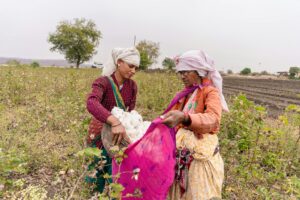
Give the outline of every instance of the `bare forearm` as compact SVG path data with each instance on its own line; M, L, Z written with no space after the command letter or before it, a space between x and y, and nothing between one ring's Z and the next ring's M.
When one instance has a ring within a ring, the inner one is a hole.
M120 124L120 122L117 118L112 115L111 115L107 118L106 123L112 126L118 126L116 125Z

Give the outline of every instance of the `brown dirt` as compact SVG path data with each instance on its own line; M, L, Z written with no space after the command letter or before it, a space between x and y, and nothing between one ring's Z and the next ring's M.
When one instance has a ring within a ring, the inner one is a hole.
M263 105L267 107L269 116L276 117L284 111L285 107L291 104L295 104L300 106L300 80L288 80L265 78L254 78L234 76L224 76L224 82L223 89L225 96L235 95L240 93L244 93L248 98L256 103Z

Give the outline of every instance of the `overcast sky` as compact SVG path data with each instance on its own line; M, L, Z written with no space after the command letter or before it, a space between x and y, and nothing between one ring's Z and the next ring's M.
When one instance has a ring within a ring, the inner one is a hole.
M174 56L187 50L194 49L202 49L215 60L216 67L220 70L232 69L234 71L239 71L245 67L251 67L253 71L259 71L266 70L272 72L288 70L290 66L300 66L300 0L0 0L0 57L15 57L39 59L60 59L64 56L49 51L50 45L47 41L48 34L54 31L59 21L82 17L93 20L103 35L97 52L92 61L105 62L113 47L127 47L133 45L134 34L137 38L137 41L145 39L160 43L160 61L166 56Z

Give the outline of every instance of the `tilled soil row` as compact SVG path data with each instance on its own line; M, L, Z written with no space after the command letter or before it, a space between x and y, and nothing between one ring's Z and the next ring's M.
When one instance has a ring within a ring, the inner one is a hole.
M224 81L223 90L225 95L228 96L237 95L235 94L244 93L247 97L247 98L259 104L263 105L267 107L269 116L272 117L276 117L284 111L285 107L291 104L295 104L300 106L300 81L288 80L259 79L246 78L234 77L224 77Z

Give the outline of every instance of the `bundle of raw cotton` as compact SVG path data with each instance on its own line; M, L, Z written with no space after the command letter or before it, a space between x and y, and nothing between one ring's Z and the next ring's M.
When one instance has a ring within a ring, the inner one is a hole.
M125 128L126 132L132 143L133 143L138 140L144 135L151 123L152 122L147 121L143 121L142 117L137 111L133 110L130 112L126 112L123 110L117 107L114 107L111 112L121 123Z

